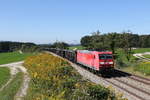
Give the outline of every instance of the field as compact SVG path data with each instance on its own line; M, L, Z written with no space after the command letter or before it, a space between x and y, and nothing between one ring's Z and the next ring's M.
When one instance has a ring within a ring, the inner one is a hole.
M11 76L10 71L11 70L7 67L0 67L0 90L1 88L0 95L0 100L17 100L15 99L14 99L16 94L19 90L22 84L23 80L23 74L24 73L20 72L15 75ZM24 53L22 54L18 52L10 52L8 53L0 53L0 64L7 64L9 63L21 61L34 54L30 53ZM10 66L13 67L15 66Z
M139 49L134 49L133 52L135 53L139 53L150 52L150 48L137 48Z
M2 85L7 84L5 83L9 80L10 76L10 72L9 68L4 67L0 67L0 87L1 89Z
M118 96L118 97L111 91L107 88L104 87L100 85L97 85L93 83L83 79L70 65L68 62L52 55L48 54L41 54L39 55L30 57L25 61L24 65L28 70L30 74L31 78L30 87L29 87L27 96L23 99L26 100L125 100L121 98L123 97Z
M72 46L68 48L71 50L75 50L73 49L81 50L86 49L82 46Z
M18 52L10 52L8 53L0 53L0 64L6 64L14 62L21 61L28 57L29 56L34 55L31 53L24 53L22 54Z
M150 55L142 55L145 57L150 59Z
M150 64L148 63L144 63L137 61L137 57L136 59L133 55L131 55L131 59L132 60L128 61L127 60L124 53L122 49L118 49L117 51L118 55L117 62L116 60L117 64L116 63L117 67L125 71L140 75L145 77L145 75L148 76L150 76ZM139 53L150 52L150 48L138 48L140 49L136 49L131 52L133 53ZM145 55L145 57L150 57L149 55Z
M145 75L150 75L150 62L143 62L139 64L135 67L135 71L137 71L141 72Z

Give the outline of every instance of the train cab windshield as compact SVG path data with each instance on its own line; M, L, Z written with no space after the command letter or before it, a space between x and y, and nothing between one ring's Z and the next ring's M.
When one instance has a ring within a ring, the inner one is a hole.
M112 54L100 54L99 57L99 59L103 60L106 59L113 59L113 58Z

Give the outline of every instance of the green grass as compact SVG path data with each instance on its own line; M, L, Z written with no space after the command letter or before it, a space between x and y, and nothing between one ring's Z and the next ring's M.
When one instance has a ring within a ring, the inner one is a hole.
M150 48L137 48L139 49L135 49L130 52L132 52L131 56L130 61L128 61L123 50L121 49L117 49L116 52L118 56L118 59L122 61L127 64L130 63L128 64L133 63L133 60L134 62L137 58L132 55L135 53L139 53L150 52ZM150 55L145 55L149 58L150 58Z
M130 63L134 63L132 62L136 59L131 53L131 56L130 61L128 61L123 50L122 49L118 49L116 50L117 56L117 60L116 64L117 62L117 67L121 68L122 67L126 67L130 65L132 64Z
M121 68L120 69L125 71L128 72L142 76L147 75L146 77L149 77L150 73L150 64L148 63L139 63L137 59L138 58L135 58L132 54L131 57L130 61L127 61L126 57L122 49L117 49L116 53L118 54L118 57L116 62L118 63L116 64L117 68ZM131 51L134 53L139 53L150 52L150 50L149 52L150 48L141 48L137 49ZM150 55L145 55L145 57L150 58Z
M150 75L150 62L142 62L144 63L140 63L137 67L136 65L135 70L140 72L144 74L145 75Z
M31 53L25 53L21 54L18 52L10 52L8 53L0 53L0 64L5 64L14 62L21 61L28 57L29 56L34 55Z
M150 58L150 55L143 55L144 57L149 58Z
M2 85L6 84L10 77L10 72L9 68L4 67L0 67L0 87L1 89Z
M82 46L72 46L68 48L71 50L72 50L76 48L77 50L81 50L86 49Z
M150 52L150 48L137 48L139 49L134 49L133 52L135 53L139 53Z
M3 89L0 93L0 100L14 100L14 97L19 89L22 83L23 79L23 73L20 72L18 73L17 74L14 78L8 85L8 86Z

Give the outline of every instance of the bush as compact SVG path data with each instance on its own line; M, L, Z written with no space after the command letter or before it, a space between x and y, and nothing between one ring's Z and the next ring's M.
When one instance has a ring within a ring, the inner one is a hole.
M118 58L116 61L116 67L119 68L123 67L127 67L127 65L123 60Z
M103 87L99 85L90 85L88 89L89 96L93 99L91 100L107 100L108 96L109 98L109 93L110 93L108 89Z

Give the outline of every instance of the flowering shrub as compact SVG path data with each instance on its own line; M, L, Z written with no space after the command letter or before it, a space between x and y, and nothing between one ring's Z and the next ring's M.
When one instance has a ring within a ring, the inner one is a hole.
M121 99L114 96L116 95L107 88L105 88L99 85L94 84L86 80L82 79L82 77L72 68L68 62L52 55L48 54L44 53L46 54L42 54L35 56L30 57L25 61L24 65L28 70L30 74L31 78L30 87L29 86L27 97L26 95L25 100L124 100L122 99Z

